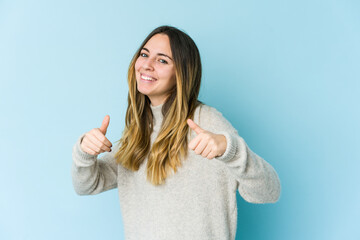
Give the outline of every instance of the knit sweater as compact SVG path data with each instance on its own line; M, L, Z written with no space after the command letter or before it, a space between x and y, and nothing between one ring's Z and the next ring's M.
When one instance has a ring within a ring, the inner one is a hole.
M78 195L93 195L112 189L117 188L123 220L126 240L234 240L237 226L237 211L236 190L247 201L253 203L274 203L279 199L281 186L277 173L271 165L249 149L243 138L239 136L236 129L216 109L205 104L200 104L195 111L194 120L201 128L216 134L222 134L226 137L227 145L225 153L219 157L208 159L196 154L193 150L189 149L188 158L184 160L176 173L167 177L164 184L156 186L146 180L146 169L147 157L140 167L138 171L133 172L116 163L114 156L119 148L119 143L113 146L112 152L106 152L96 157L81 150L80 143L85 134L81 135L73 147L72 156L72 178L74 189ZM155 106L150 105L154 118L154 129L151 136L151 145L159 133L162 121L161 105ZM189 143L197 134L191 129L188 135Z

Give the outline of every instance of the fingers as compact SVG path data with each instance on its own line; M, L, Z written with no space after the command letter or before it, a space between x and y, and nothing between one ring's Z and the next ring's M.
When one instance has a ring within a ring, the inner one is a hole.
M104 145L109 148L113 147L112 146L112 144L99 129L96 128L91 130L94 136Z
M88 138L84 138L83 143L84 141L84 146L88 148L93 151L96 155L109 150L104 150L104 148L101 143L97 138L93 136L89 136Z
M112 145L111 143L103 134L98 128L96 128L87 133L86 133L84 138L83 139L81 144L81 148L86 152L93 155L97 155L101 153L106 151L110 153Z
M100 154L101 152L94 151L93 148L87 147L89 146L84 144L84 146L82 146L83 151L89 154L94 155L95 155L95 156ZM92 146L94 146L96 145L93 145L91 142Z
M216 142L214 138L215 135L210 133L206 131L204 131L198 135L189 143L188 147L194 151L197 155L200 155L205 158L211 159L217 156L216 153L218 152L218 148Z
M200 142L202 138L201 137L199 134L198 136L197 136L192 140L191 141L188 145L190 149L195 150L195 149Z
M210 154L212 150L210 146L208 145L207 145L204 150L203 150L201 154L202 156L202 157L210 159L211 154L210 156Z
M106 115L103 120L102 124L100 128L95 128L86 133L81 142L80 143L82 150L92 155L97 155L101 153L106 151L109 152L111 151L112 144L105 136L110 120L110 116Z
M201 139L201 140L197 146L196 147L194 151L195 153L200 155L203 151L207 145L207 141L205 139Z
M206 131L204 130L194 122L190 119L189 120L188 118L187 123L191 129L193 129L197 134L201 134L199 133Z
M196 141L190 143L191 145L191 147L189 146L197 155L200 155L205 158L211 159L215 157L215 155L213 147L211 143L205 138L201 138L197 139L193 139ZM194 147L193 147L196 143L197 145Z
M89 140L93 143L98 147L104 150L105 151L110 151L110 149L112 146L111 142L102 134L99 129L94 129L90 132L93 134L89 134Z
M108 115L106 115L103 120L101 127L99 128L101 132L105 135L106 135L107 129L109 125L110 120L110 116Z
M193 150L194 150L195 153L199 155L200 153L202 156L206 157L208 153L211 149L211 146L207 143L209 143L208 138L202 135L199 135L193 139L189 144L189 148ZM206 148L206 150L207 154L204 156L204 152Z
M216 154L212 151L208 154L207 158L210 159L212 159L216 157Z

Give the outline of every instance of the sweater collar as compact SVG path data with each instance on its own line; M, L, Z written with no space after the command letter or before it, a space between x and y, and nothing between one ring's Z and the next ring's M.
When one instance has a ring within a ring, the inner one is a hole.
M156 106L152 106L154 105L150 104L151 111L152 109L153 116L155 120L155 121L154 125L158 127L160 126L163 118L162 113L162 107L164 103L161 104Z

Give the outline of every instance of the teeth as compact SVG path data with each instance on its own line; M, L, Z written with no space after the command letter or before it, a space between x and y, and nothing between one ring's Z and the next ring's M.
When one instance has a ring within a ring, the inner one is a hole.
M150 77L148 77L141 75L141 78L145 80L149 80L153 81L155 80Z

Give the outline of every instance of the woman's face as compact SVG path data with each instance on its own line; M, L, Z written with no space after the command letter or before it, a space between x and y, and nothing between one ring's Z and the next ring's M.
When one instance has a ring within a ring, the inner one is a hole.
M148 96L153 106L156 106L164 102L170 91L176 84L175 75L175 66L173 60L168 36L164 34L156 34L147 42L141 50L140 54L135 63L135 67L137 86L138 91Z

